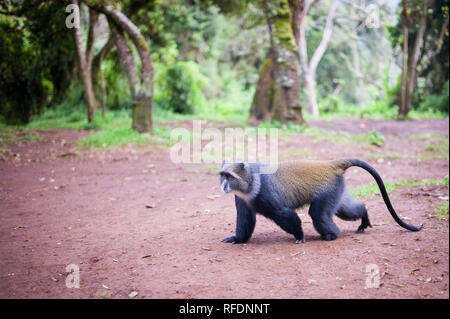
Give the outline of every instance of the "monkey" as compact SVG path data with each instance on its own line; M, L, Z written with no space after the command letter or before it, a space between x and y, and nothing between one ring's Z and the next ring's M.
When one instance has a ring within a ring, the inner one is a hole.
M235 244L248 242L255 228L256 214L260 214L273 221L282 229L295 237L295 243L304 243L304 236L300 220L295 210L309 203L309 213L314 227L324 240L329 241L337 239L340 232L333 220L334 215L344 220L349 221L362 220L356 232L361 233L371 225L365 205L355 200L350 194L345 185L343 175L347 168L354 166L362 168L371 174L379 188L383 199L388 210L396 222L402 227L411 231L419 231L422 227L418 228L401 220L392 206L382 179L376 170L366 162L358 159L351 158L345 159L324 161L302 160L278 163L273 173L263 173L266 164L245 162L237 163L231 163L224 161L219 172L222 191L226 193L234 193L237 214L235 235L221 241Z

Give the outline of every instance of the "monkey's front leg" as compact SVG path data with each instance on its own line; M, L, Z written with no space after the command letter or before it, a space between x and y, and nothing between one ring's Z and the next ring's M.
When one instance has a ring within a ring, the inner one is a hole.
M254 230L256 219L255 213L250 210L247 205L246 202L237 196L235 196L235 203L237 211L236 232L235 236L233 236L223 239L222 242L226 242L235 244L238 243L243 243L247 242L250 238Z

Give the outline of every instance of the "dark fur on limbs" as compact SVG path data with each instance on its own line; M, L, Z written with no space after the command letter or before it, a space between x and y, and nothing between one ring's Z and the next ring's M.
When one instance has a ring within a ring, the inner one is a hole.
M223 242L242 243L247 242L250 238L253 232L255 225L257 212L272 220L281 228L294 236L297 242L304 242L304 235L302 230L301 221L294 208L288 206L277 189L273 187L272 175L261 175L262 184L260 193L265 196L259 196L250 204L239 197L235 195L235 200L237 212L236 235L224 239Z
M332 220L333 216L338 210L342 195L345 187L343 182L343 178L339 177L334 184L330 185L329 188L323 191L317 196L313 200L309 209L309 214L312 219L314 227L321 235L326 240L333 240L337 238L340 232L338 228Z
M351 221L362 219L362 223L358 228L357 232L364 232L365 228L372 227L368 218L367 211L364 205L354 200L345 188L343 177L341 175L329 188L321 192L311 203L309 214L312 218L314 227L321 235L324 240L333 240L337 238L340 232L333 220L333 216L335 215L344 220Z
M254 230L256 221L256 217L254 213L249 209L245 201L237 196L235 196L235 203L237 211L236 232L235 236L232 236L224 239L223 242L236 243L243 243L247 242L250 238Z

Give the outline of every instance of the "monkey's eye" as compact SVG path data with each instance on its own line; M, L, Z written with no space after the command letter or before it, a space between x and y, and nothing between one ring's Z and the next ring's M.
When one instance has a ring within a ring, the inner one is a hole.
M222 176L228 180L231 180L233 178L231 174L227 173L222 173Z

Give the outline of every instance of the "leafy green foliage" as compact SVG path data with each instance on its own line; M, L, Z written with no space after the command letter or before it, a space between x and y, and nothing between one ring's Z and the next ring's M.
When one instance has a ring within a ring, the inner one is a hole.
M177 62L164 68L162 72L158 75L157 81L160 86L160 95L155 97L155 103L165 109L171 110L177 113L188 114L193 113L204 108L205 104L205 98L202 92L202 90L207 82L200 72L197 64L193 62Z
M2 105L0 111L5 121L10 124L17 124L26 123L29 119L32 113L38 112L43 106L46 101L47 94L46 89L42 83L42 79L40 75L44 66L39 63L32 63L36 60L39 61L39 57L24 38L24 33L20 25L20 21L15 19L0 19L0 54L1 58L0 63L0 98Z
M385 145L385 140L384 135L376 131L370 131L366 133L363 138L367 143L374 145L382 146Z
M422 52L417 68L419 75L417 82L417 86L412 97L412 107L422 113L427 113L440 112L448 116L448 103L449 59L449 46L448 27L441 40L442 32L449 15L449 0L438 0L429 2L427 13L427 23L425 31ZM422 11L423 0L410 0L408 10L409 21L408 30L408 59L411 61L420 23L419 21ZM391 26L387 26L388 35L392 45L394 54L399 60L402 54L403 38L402 28L404 23L401 17L402 5L403 1L398 3L396 24ZM400 86L400 78L398 78L395 95L399 98Z
M433 110L441 112L448 115L449 111L449 81L447 80L444 85L441 93L437 94L429 94L425 99L421 101L417 108L418 111L422 112L433 111Z
M241 0L226 1L206 0L151 0L113 1L140 29L150 44L155 73L154 116L158 121L182 120L196 118L218 121L236 122L240 125L245 125L258 77L258 72L270 44L267 22L260 2ZM66 8L61 2L43 1L37 6L32 0L25 0L8 5L0 4L1 9L18 9L24 3L28 9L15 16L0 15L0 121L15 124L27 123L31 118L30 127L43 128L70 127L76 129L101 130L105 124L101 117L88 125L84 119L86 115L82 87L78 84L75 69L75 52L71 32L65 26ZM401 39L400 24L392 26L386 24L378 28L357 27L354 23L364 18L358 10L353 11L352 6L339 6L332 37L317 70L316 78L320 109L323 117L349 117L396 118L399 95L398 45ZM448 37L445 36L435 62L430 64L420 81L413 98L413 109L409 114L411 118L424 117L448 117ZM114 47L103 61L102 68L106 83L108 110L131 112L132 102L127 81ZM329 3L313 5L305 21L308 53L310 58L321 40ZM448 13L448 0L435 1L431 11L423 58L426 59L437 44L439 32ZM344 141L382 144L382 136L370 134L361 137L335 136L326 137ZM394 12L390 5L378 3L381 20L399 22L399 12ZM278 126L287 132L314 132L319 139L326 134L292 123ZM108 38L108 34L101 31L95 49L96 54ZM355 68L357 56L363 79L358 78L347 62ZM86 42L86 12L82 10L83 36ZM123 121L122 112L107 112L107 116L119 116L118 121ZM417 25L411 27L411 39L413 39ZM385 32L387 28L391 31L388 39ZM394 50L395 60L391 56L392 45ZM416 5L421 1L416 0L410 3Z
M12 124L22 124L28 122L32 114L38 114L44 110L47 105L53 105L61 102L68 89L72 79L71 72L74 66L74 58L73 43L65 26L65 6L59 3L46 2L27 11L24 17L0 16L0 98L2 105L0 112L6 122Z

